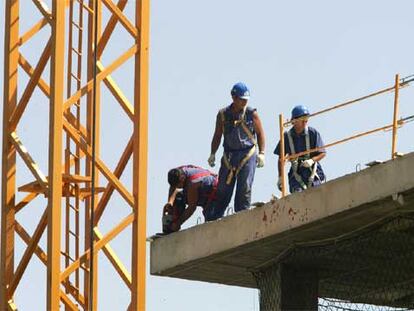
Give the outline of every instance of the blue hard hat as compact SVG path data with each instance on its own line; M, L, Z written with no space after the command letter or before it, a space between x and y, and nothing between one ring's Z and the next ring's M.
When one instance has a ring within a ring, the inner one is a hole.
M294 119L299 118L303 116L310 115L310 113L307 107L303 105L296 105L292 110L291 120L292 119Z
M232 87L231 94L233 96L235 96L242 99L249 99L250 97L250 92L248 88L244 83L240 82L238 82Z

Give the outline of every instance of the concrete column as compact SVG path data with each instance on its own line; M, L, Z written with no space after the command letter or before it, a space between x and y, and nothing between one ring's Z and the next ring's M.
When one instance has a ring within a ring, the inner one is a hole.
M318 277L317 272L305 267L290 266L285 264L279 264L268 268L255 275L260 292L260 311L305 310L318 310Z

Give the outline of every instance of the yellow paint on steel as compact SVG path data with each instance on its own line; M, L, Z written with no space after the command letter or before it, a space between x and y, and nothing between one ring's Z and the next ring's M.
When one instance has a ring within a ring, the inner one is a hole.
M79 310L75 303L73 303L67 295L61 289L60 292L60 298L66 307L68 307L70 310L77 311Z
M112 15L107 24L98 43L97 52L98 57L99 59L108 42L118 21L117 15L113 14ZM127 0L120 0L117 5L118 9L122 12L127 4Z
M14 131L10 135L11 141L14 146L25 164L30 171L36 179L42 188L45 190L47 189L47 184L48 182L46 177L40 169L36 163L30 155L28 151L24 146L20 139Z
M132 121L133 120L134 112L134 108L113 79L109 74L103 81L120 105L121 107ZM102 63L98 61L98 68L101 72L104 69Z
M15 242L14 238L15 216L15 212L14 208L15 204L16 170L16 152L9 138L10 133L10 129L8 121L17 104L18 84L18 61L19 53L18 49L19 39L19 1L5 1L5 28L4 55L3 102L3 118L2 159L2 183L1 187L2 191L1 208L1 247L0 270L0 310L7 310L9 307L7 296L8 288L13 277L14 267L14 250Z
M302 156L310 153L319 151L323 149L327 149L328 148L348 141L375 133L375 132L384 131L392 128L393 126L392 124L377 128L348 137L323 146L321 147L315 148L309 149L311 150L301 152L287 156L286 159L288 161Z
M105 235L96 243L95 248L95 252L97 252L101 249L121 232L130 224L134 221L134 213L132 213L126 217ZM71 273L77 269L84 263L89 259L90 253L89 249L75 261L60 274L60 280L63 282Z
M14 131L16 127L27 106L35 88L46 66L50 56L52 42L49 40L44 49L36 67L32 75L20 100L11 117L10 124L10 128Z
M148 59L149 53L149 0L136 1L136 9L135 14L136 28L141 30L136 38L136 45L140 46L139 52L135 56L135 76L134 109L135 113L134 118L133 166L134 173L133 178L134 212L135 216L132 228L132 271L131 310L145 310L146 284L146 219L147 197L147 165L148 143L148 77L149 63Z
M19 42L19 46L21 46L28 41L41 30L44 26L48 24L48 22L46 18L43 18L33 26L20 37Z
M22 54L19 54L19 64L31 79L33 75L35 70L30 64L24 57ZM50 96L50 88L48 84L40 77L39 78L37 82L37 85L44 94L48 97Z
M281 189L282 196L283 198L286 194L286 190L285 171L285 166L286 162L285 157L285 148L284 133L283 118L283 114L279 114L279 131L280 139L279 152L280 150L279 159L279 163L278 163L280 171L281 185L282 191Z
M111 0L102 0L102 1L107 8L112 12L113 16L116 16L119 21L124 27L132 36L134 38L138 37L138 28L131 23L125 16L120 9L116 6L114 4ZM141 2L142 1L137 1L137 4Z
M365 96L359 97L359 98L344 102L322 110L315 113L309 115L307 118L313 117L333 110L347 106L364 100L381 94L389 92L394 90L394 86L392 86L372 93ZM293 123L290 121L286 121L284 124L285 127L290 125Z
M34 199L38 196L38 193L30 193L24 197L17 205L16 203L15 209L15 213L17 213L26 206Z
M129 272L120 259L116 254L109 244L108 242L103 248L104 253L108 259L112 264L114 268L117 272L126 285L127 287L131 289L131 276ZM96 226L94 230L96 238L99 241L103 236L102 234Z
M18 221L16 221L15 224L15 231L24 242L29 246L32 242L32 238L28 233ZM47 256L46 254L39 245L36 245L34 252L39 259L40 259L43 264L47 265Z
M112 183L108 183L108 184L104 191L98 204L95 211L95 225L98 223L110 199L115 188ZM125 149L122 154L118 163L114 171L114 175L119 179L121 176L132 154L133 140L133 135L129 141Z
M26 249L21 259L19 264L16 269L13 278L13 280L10 285L8 295L9 295L8 299L11 299L24 273L35 250L46 227L47 221L47 210L46 208L37 226L31 239L30 243Z
M64 92L65 39L65 1L54 1L52 9L52 42L51 63L50 67L51 71L51 89L50 102L49 125L49 175L48 218L48 254L47 277L47 297L46 301L48 310L58 310L60 303L60 278L59 280L61 259L60 253L61 249L61 215L62 193L62 128Z
M107 179L118 191L131 207L135 206L134 205L134 199L133 197L126 188L104 163L103 161L98 158L96 160L96 166L100 171ZM85 154L89 157L91 157L91 150L90 146L85 143L80 137L74 128L64 119L63 124L64 128L75 142L76 142Z
M97 75L97 80L100 81L110 74L116 69L120 66L136 53L138 49L137 45L135 45L130 48L110 65L107 67ZM93 87L93 81L89 80L87 84L83 87L64 103L64 110L68 109L73 104L77 102L77 100L87 93L91 91Z
M393 120L392 141L392 147L391 158L394 159L396 158L397 135L398 127L398 120L399 100L399 87L400 81L399 74L396 74L395 79L395 92L394 101Z
M49 23L51 23L51 24L53 28L53 22L52 20L54 16L50 9L44 1L40 0L32 0L32 1L38 9L40 12Z

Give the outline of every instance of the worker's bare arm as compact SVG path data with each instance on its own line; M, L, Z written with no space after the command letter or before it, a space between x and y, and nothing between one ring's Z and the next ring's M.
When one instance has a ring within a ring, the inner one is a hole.
M198 191L200 184L201 183L194 183L189 186L187 193L187 202L188 206L187 207L182 215L179 220L179 225L183 224L186 220L192 216L196 209L198 200Z
M219 147L221 141L223 124L220 116L220 113L218 113L216 119L216 124L215 129L212 140L211 145L211 154L215 154L217 151Z
M265 136L262 124L257 112L255 111L253 114L253 120L255 131L257 135L257 139L259 150L259 152L265 153Z

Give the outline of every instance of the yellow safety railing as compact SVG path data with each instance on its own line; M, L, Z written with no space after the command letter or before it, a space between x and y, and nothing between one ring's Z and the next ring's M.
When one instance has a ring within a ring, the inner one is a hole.
M399 90L404 87L408 86L410 82L414 81L413 75L402 79L400 79L399 73L395 77L395 84L392 86L367 95L362 97L341 103L306 116L307 119L330 111L350 105L381 94L394 91L394 100L393 123L348 137L325 145L321 147L311 149L286 156L285 151L284 127L292 126L292 120L284 122L283 114L279 114L279 123L280 145L279 153L281 186L282 197L286 196L286 191L285 168L286 162L304 155L324 149L352 140L364 136L377 132L392 129L392 137L391 158L394 159L397 155L396 149L397 133L398 127L402 126L405 123L414 119L414 116L398 119L399 101Z

